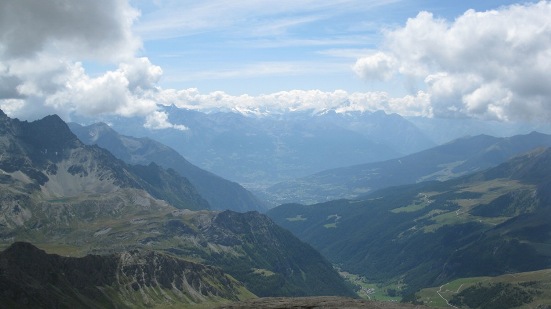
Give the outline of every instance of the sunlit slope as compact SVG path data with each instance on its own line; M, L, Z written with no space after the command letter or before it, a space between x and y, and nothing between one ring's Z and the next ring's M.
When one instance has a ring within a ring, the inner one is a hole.
M427 182L406 186L390 188L376 192L362 200L341 200L308 206L293 204L279 206L268 213L275 221L318 249L334 263L341 265L343 270L362 275L375 282L405 282L403 294L408 294L422 287L435 286L456 278L478 276L490 276L549 268L551 263L551 150L540 149L523 156L517 157L493 169L445 182Z
M417 300L421 301L426 305L434 307L445 307L449 304L456 306L475 308L497 308L501 309L514 308L541 308L537 306L547 305L551 304L551 269L537 271L520 273L512 273L495 277L478 277L458 279L444 284L438 287L424 289L417 293Z

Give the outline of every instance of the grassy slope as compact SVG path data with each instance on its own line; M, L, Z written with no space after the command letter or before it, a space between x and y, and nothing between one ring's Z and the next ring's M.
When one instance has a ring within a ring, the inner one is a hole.
M507 283L526 288L534 289L542 292L534 294L534 301L523 305L519 308L535 308L539 305L549 305L551 302L551 269L546 269L538 271L508 274L496 277L481 277L463 278L452 281L438 287L427 288L420 291L416 295L423 303L432 307L447 307L446 300L449 301L456 295L467 288L475 286L480 283L484 286L497 283Z

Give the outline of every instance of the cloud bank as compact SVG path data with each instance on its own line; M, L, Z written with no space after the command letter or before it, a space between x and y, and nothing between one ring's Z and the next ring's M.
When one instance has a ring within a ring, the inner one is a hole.
M182 108L207 112L218 111L230 111L250 115L262 116L272 114L278 114L290 112L310 112L317 113L329 110L334 110L339 113L358 111L365 112L382 110L388 113L397 113L409 116L430 116L430 105L429 98L425 93L420 92L413 96L394 98L385 92L350 93L343 90L338 90L331 92L326 92L318 90L299 90L283 91L270 94L255 96L246 95L234 96L221 91L204 94L200 93L198 89L192 88L191 89L179 90L170 89L161 91L157 97L158 103L166 106L173 105Z

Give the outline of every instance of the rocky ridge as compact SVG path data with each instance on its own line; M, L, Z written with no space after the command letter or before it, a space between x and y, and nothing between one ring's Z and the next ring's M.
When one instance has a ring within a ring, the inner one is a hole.
M128 308L183 304L225 300L235 300L253 296L243 288L242 284L223 273L220 269L187 261L156 252L134 250L108 255L89 255L79 258L64 257L53 254L48 254L28 243L16 242L0 254L0 302L10 307L25 308L41 307L48 308Z

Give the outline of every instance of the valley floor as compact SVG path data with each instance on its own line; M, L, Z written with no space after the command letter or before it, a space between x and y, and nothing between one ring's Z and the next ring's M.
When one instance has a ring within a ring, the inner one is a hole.
M255 308L278 309L282 309L291 308L296 309L317 308L321 309L338 308L347 308L351 309L355 308L376 309L394 309L403 308L418 309L429 308L421 305L412 305L395 302L380 302L340 297L326 296L322 297L304 297L282 298L262 298L254 299L223 305L216 309L251 309Z

